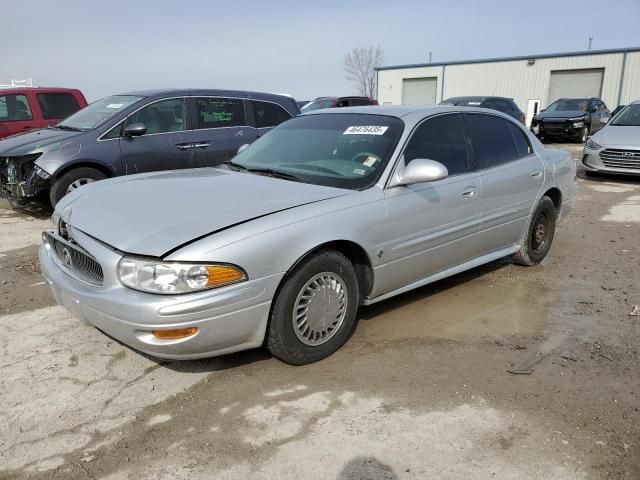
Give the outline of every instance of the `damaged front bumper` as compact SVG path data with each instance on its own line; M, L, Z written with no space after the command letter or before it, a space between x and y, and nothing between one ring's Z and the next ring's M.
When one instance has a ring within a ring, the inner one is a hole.
M35 162L41 154L37 154L15 157L0 157L0 197L18 200L23 198L32 197L44 190L48 189L50 185L50 175L40 168L35 165Z

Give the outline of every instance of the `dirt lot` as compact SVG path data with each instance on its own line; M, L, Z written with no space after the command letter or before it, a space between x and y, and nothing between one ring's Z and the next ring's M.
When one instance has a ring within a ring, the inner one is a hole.
M48 223L47 212L15 212L0 200L0 478L131 479L448 479L640 479L640 316L628 315L640 300L640 180L615 178L581 179L579 199L570 218L558 228L552 251L540 267L522 268L503 260L362 310L357 333L341 351L325 361L305 367L288 367L259 350L221 358L189 362L156 362L121 345L92 328L81 325L53 302L39 275L36 244ZM581 149L563 144L577 156ZM508 373L524 369L528 374Z

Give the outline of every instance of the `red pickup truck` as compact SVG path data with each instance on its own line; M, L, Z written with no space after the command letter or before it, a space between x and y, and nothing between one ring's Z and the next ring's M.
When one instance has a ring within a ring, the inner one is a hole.
M56 124L66 117L87 106L86 100L83 94L77 89L22 86L11 86L4 88L0 86L0 138L29 130L43 128Z

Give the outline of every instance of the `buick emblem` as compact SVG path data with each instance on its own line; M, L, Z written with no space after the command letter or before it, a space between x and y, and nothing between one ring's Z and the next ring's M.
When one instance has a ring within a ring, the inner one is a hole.
M62 250L62 254L63 260L66 266L70 268L71 268L73 264L71 254L68 248L64 247Z

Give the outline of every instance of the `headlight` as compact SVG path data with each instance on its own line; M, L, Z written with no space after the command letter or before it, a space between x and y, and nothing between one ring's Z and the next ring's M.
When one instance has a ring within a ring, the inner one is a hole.
M150 293L169 294L179 294L200 291L224 286L247 280L247 275L242 269L236 266L223 264L194 264L171 262L167 262L127 257L123 257L117 265L118 276L122 284L130 288Z
M590 138L588 138L585 144L585 147L594 150L598 150L603 148L602 146L598 144Z
M584 126L584 122L582 121L577 121L579 122L575 122L571 125L575 128L580 128Z

